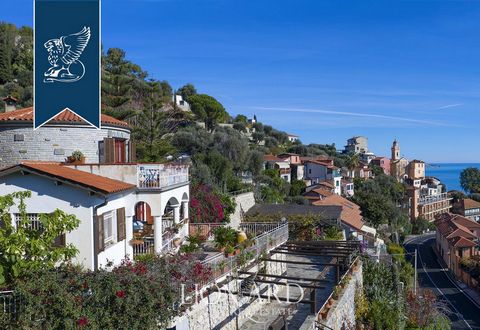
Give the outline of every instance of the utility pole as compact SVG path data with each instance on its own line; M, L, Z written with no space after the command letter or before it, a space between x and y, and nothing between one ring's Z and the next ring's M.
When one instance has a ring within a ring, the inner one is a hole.
M417 294L417 249L415 249L414 264L415 268L414 269L414 291L415 297Z

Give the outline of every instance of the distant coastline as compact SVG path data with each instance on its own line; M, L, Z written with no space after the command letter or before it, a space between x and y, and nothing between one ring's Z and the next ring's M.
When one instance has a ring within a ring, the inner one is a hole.
M463 170L469 167L476 167L480 168L480 163L428 163L426 169L426 175L435 177L441 180L446 186L448 190L458 190L463 191L460 185L460 175Z

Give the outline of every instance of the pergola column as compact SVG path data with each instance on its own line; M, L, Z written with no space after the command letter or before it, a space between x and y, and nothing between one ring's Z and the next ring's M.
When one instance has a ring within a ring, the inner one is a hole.
M189 202L187 201L182 201L183 217L182 221L184 219L190 218L189 217Z
M156 254L160 254L162 249L163 242L162 241L162 230L163 232L162 223L162 216L154 216L154 250Z
M179 224L180 220L180 205L178 204L176 205L172 205L173 211L174 220L174 224Z

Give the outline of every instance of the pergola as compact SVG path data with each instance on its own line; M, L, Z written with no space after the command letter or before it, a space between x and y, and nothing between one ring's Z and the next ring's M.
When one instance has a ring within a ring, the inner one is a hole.
M303 290L303 297L308 297L294 303L310 305L310 314L317 314L320 301L317 298L317 290L326 290L331 289L339 283L342 276L350 267L359 251L360 246L358 241L288 241L274 249L266 256L259 259L259 261L265 261L275 263L281 263L289 265L306 266L333 267L335 270L335 279L326 279L321 273L318 277L298 276L293 276L285 274L273 274L265 272L246 270L239 271L237 275L230 276L230 280L233 279L241 281L241 283L258 283L282 286L295 285ZM265 292L253 293L240 290L233 292L226 290L217 288L213 290L223 293L242 296L246 297L266 299L270 298ZM275 321L270 324L269 329L276 330L287 329L287 323L284 315L280 315ZM273 256L280 254L295 257L309 258L309 261L275 259ZM291 302L287 297L277 297L276 295L275 300L283 302ZM329 258L328 262L323 260L319 261L315 260L316 257Z

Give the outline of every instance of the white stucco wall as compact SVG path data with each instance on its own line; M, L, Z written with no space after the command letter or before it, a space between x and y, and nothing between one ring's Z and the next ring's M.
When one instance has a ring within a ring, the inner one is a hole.
M0 177L0 195L27 190L32 192L32 197L26 201L27 213L50 213L57 209L76 216L80 221L79 227L70 233L66 233L66 243L74 245L79 251L73 262L78 263L89 269L94 269L94 231L93 214L94 206L99 205L106 200L102 197L95 195L91 196L87 190L66 184L56 185L54 180L33 174L23 175L18 172L5 177ZM135 202L135 194L131 192L122 194L111 195L107 197L107 205L98 209L98 214L124 207L126 208L126 221L127 235L126 239L111 246L99 254L98 259L99 266L105 266L108 260L113 261L117 264L128 254L132 255L132 248L128 243L132 237L132 231L128 229L132 227L131 216ZM12 208L11 213L18 213L18 208Z
M133 249L129 242L133 239L133 231L128 228L133 228L132 217L136 200L135 194L130 192L107 197L108 204L97 209L97 214L100 215L107 212L116 210L125 207L126 223L126 239L119 241L116 236L116 223L113 229L116 243L105 248L106 249L98 254L98 267L106 267L109 262L113 262L114 265L118 265L127 255L131 258L133 257Z
M89 268L93 268L93 240L88 238L93 238L93 206L102 202L98 197L90 196L88 191L67 185L58 185L52 180L31 174L27 175L22 175L20 173L0 178L0 194L3 195L14 192L27 190L32 191L32 197L26 201L27 209L27 213L49 213L59 209L69 214L75 215L80 221L79 227L74 231L66 235L66 243L75 245L80 252L75 259L74 262L80 263ZM11 213L18 213L18 208L12 208Z

